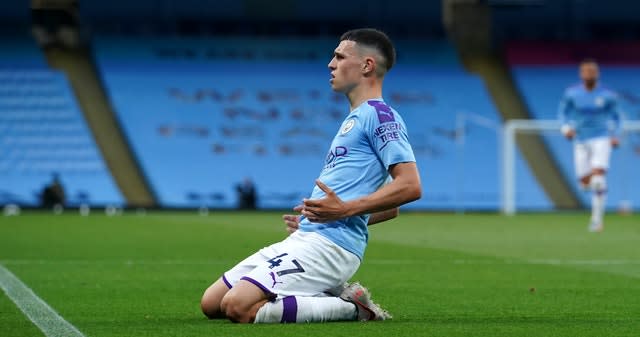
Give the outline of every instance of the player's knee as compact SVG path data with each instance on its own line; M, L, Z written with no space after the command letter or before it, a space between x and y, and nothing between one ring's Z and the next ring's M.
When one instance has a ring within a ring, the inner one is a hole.
M217 303L205 294L202 298L201 301L201 309L204 315L210 319L219 318L220 318L221 315L220 304L219 302Z
M244 303L242 302L240 298L233 293L228 293L222 300L220 304L221 311L224 312L225 316L233 322L240 323L251 323L253 320L253 318L249 311L250 305L249 307Z
M604 175L602 174L595 174L597 175L593 175L591 179L590 184L591 189L597 192L601 192L606 191L606 179Z
M201 309L204 315L211 319L216 318L224 318L224 314L222 312L220 307L222 299L229 289L227 286L221 283L223 281L216 281L213 285L206 289L201 299Z

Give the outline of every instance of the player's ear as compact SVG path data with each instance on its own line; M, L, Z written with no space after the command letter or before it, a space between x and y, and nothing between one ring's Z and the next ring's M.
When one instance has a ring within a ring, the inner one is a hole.
M370 74L375 73L376 67L376 63L374 58L372 57L366 57L363 62L362 71L363 75L367 76Z

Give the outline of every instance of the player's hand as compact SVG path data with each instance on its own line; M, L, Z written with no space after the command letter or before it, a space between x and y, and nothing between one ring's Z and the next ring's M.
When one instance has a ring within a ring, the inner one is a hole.
M290 234L298 230L299 226L300 219L300 215L285 214L284 216L283 214L283 219L286 226L286 231ZM297 212L300 212L303 208L302 204L297 206L292 209Z
M619 139L616 137L612 137L611 140L611 145L614 149L615 148L619 147L620 143Z
M321 190L325 192L326 196L321 199L304 199L303 204L302 215L306 217L309 221L319 223L325 223L347 217L347 205L337 196L335 192L319 180L316 180L316 184Z
M572 140L575 137L576 133L574 129L568 129L564 131L563 134L568 140Z

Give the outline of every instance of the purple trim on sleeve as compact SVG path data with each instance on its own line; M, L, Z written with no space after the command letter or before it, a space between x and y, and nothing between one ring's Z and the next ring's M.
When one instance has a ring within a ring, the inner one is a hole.
M233 287L231 283L227 280L226 276L223 273L222 278L223 281L226 285L230 290Z
M272 292L266 287L257 281L249 277L245 276L241 278L241 279L252 283L261 289L269 298L273 298L277 296L276 294Z
M297 317L297 309L298 311L296 296L290 296L283 298L283 312L282 316L281 323L296 323Z

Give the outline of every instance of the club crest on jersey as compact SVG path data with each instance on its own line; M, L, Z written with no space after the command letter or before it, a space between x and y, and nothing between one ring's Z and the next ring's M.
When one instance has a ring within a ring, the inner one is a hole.
M367 102L369 105L375 108L378 118L378 119L381 124L383 123L394 122L395 118L393 112L389 106L387 106L384 102L372 100Z
M603 97L599 96L595 98L595 102L594 102L596 106L601 107L603 107L605 103L605 101Z
M348 119L350 120L346 121L341 129L340 133L341 135L345 135L346 134L352 130L355 124L355 119Z

